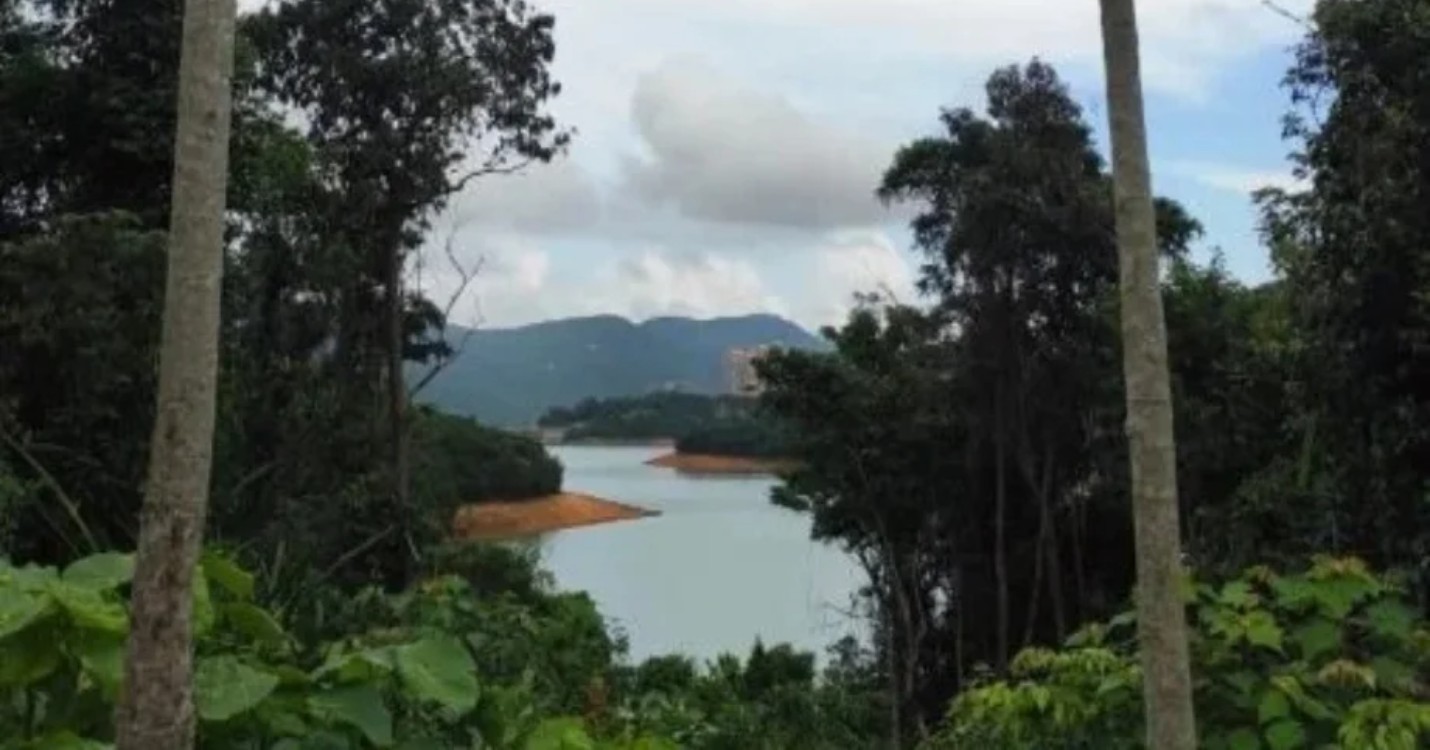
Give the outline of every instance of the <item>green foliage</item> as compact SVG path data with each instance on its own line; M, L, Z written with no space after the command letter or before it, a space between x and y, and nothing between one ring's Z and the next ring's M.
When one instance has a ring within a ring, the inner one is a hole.
M563 468L536 440L483 426L472 420L423 409L415 418L413 426L414 473L418 479L413 494L429 498L424 504L437 506L449 520L456 505L492 500L517 500L553 494L561 491Z
M1430 625L1406 603L1401 585L1374 575L1358 560L1322 558L1304 574L1282 576L1258 567L1223 585L1192 585L1190 600L1194 631L1192 644L1199 726L1203 747L1228 750L1333 747L1352 749L1414 750L1430 740ZM1006 678L987 681L955 699L945 726L927 746L931 750L983 747L1018 748L1136 748L1141 740L1141 671L1135 660L1131 613L1076 633L1063 650L1032 649L1016 657Z
M202 748L332 747L487 747L509 750L540 748L658 748L668 746L632 732L629 740L596 741L583 719L566 718L537 704L528 673L524 682L502 682L481 669L490 659L486 647L490 637L521 638L508 621L492 625L485 638L474 630L486 622L483 611L463 608L475 600L459 579L434 579L392 605L396 611L414 615L391 627L354 628L354 633L325 643L308 642L284 632L272 615L250 601L253 580L227 558L207 553L196 586L196 620L212 619L212 627L200 628L194 677ZM124 638L128 626L123 594L133 567L129 555L107 553L79 560L65 569L0 566L0 748L108 747L113 700L121 687Z
M152 416L158 325L164 264L163 235L144 229L134 216L116 213L61 220L49 234L0 244L0 348L7 352L0 360L0 457L20 485L11 485L3 513L12 531L4 550L19 559L60 562L109 546L131 546L136 529L144 458Z

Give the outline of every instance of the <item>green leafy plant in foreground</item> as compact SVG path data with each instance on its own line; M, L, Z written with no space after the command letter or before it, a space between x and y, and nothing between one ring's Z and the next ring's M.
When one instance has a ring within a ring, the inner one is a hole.
M196 705L202 747L275 749L393 747L408 749L465 747L576 750L623 747L660 749L652 739L605 746L592 740L579 719L537 717L522 686L481 685L469 644L441 630L395 628L312 647L294 641L270 612L253 603L254 578L222 556L206 554L194 587ZM122 684L124 643L129 624L123 595L134 569L131 555L106 553L78 560L63 570L0 563L0 749L46 750L104 748L112 736L111 713Z
M1198 721L1202 746L1214 750L1288 750L1292 748L1415 750L1430 743L1430 630L1394 582L1372 574L1360 560L1320 558L1306 573L1284 576L1257 567L1220 586L1193 584L1189 589ZM1089 627L1072 637L1064 650L1030 649L1017 656L1006 679L986 682L956 698L942 731L926 745L927 750L986 748L1065 750L1139 748L1142 731L1141 675L1135 652L1132 614Z

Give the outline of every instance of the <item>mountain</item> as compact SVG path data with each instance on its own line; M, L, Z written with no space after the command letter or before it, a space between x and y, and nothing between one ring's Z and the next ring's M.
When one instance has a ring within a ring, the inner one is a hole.
M530 426L550 407L572 405L587 397L605 398L638 395L667 388L699 393L724 393L728 388L724 357L729 349L769 344L806 349L826 349L827 343L788 320L770 314L705 320L673 317L655 318L639 324L613 315L554 320L516 328L466 331L455 327L448 334L457 342L469 334L462 354L424 389L418 399L451 413L476 417L490 425Z

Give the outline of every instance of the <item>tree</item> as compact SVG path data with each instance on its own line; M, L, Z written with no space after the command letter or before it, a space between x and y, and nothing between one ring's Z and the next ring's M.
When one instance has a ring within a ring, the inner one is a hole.
M411 574L412 526L408 393L403 373L410 319L429 313L432 306L405 288L404 275L409 254L419 247L432 216L470 181L555 157L570 138L543 109L560 90L547 69L554 55L553 17L532 11L524 0L401 0L376 4L359 0L300 0L259 12L245 27L258 49L260 84L276 101L304 112L322 180L317 215L327 242L344 251L347 265L338 294L339 328L334 337L333 366L346 371L353 404L383 403L369 431L381 440L391 503L380 515L395 519L401 529L389 542L410 570L392 570L394 580Z
M1430 612L1430 443L1430 215L1430 102L1424 82L1430 74L1430 60L1424 53L1430 25L1422 0L1353 1L1323 0L1317 4L1286 80L1293 104L1284 128L1295 149L1293 161L1307 188L1299 191L1267 191L1262 194L1263 233L1282 276L1296 338L1290 382L1297 415L1290 487L1301 509L1304 533L1284 539L1281 550L1302 555L1318 549L1360 555L1378 567L1404 567L1417 577L1421 603Z
M180 750L194 745L191 604L193 579L204 528L211 467L217 386L224 220L227 187L235 11L234 0L186 0L180 70L169 253L155 426L132 590L131 627L125 662L125 688L116 717L117 747L128 750Z
M1175 443L1165 327L1158 270L1157 229L1148 158L1140 76L1137 26L1133 0L1100 0L1112 141L1117 235L1120 263L1121 317L1131 481L1137 564L1137 609L1147 717L1147 747L1168 750L1195 750L1196 736L1182 585Z

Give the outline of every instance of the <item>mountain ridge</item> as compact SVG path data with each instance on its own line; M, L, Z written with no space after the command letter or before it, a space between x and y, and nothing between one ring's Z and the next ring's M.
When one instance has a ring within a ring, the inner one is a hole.
M634 396L660 390L680 390L695 393L724 393L728 385L724 358L729 349L771 345L802 349L824 349L827 342L787 319L769 313L700 319L667 315L637 322L614 315L597 315L541 321L517 327L494 329L469 329L453 326L448 331L449 341L466 341L462 354L429 383L418 399L447 412L474 417L493 426L530 427L549 408L572 405L583 399Z

